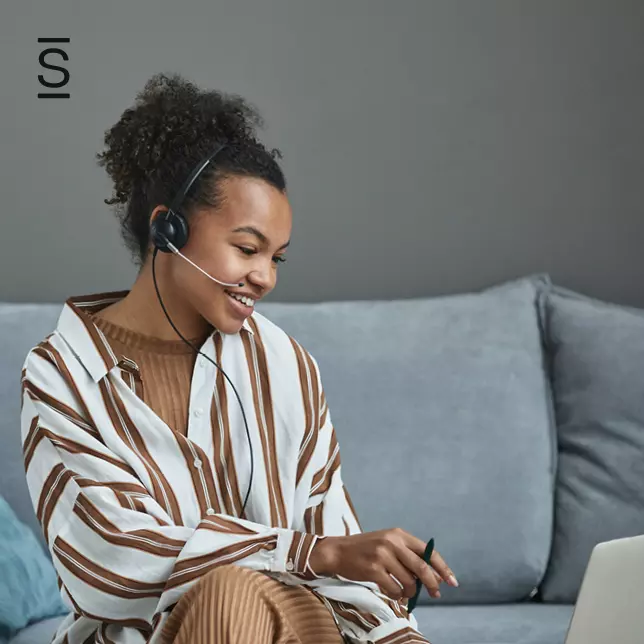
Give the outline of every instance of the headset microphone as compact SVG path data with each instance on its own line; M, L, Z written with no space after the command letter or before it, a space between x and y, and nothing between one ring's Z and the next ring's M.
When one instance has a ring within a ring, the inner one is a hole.
M185 260L202 273L207 277L219 284L224 286L233 287L244 287L244 282L234 283L227 283L219 280L208 273L187 257L183 254L170 242L166 240L166 244L170 251Z

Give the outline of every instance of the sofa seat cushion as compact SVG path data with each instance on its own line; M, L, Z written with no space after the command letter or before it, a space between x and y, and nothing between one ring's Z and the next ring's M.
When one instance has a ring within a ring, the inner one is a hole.
M567 605L542 605L530 603L519 604L478 606L418 606L414 612L423 634L436 644L564 644L565 637L574 607ZM53 618L32 625L23 630L11 640L10 644L48 644L63 618Z
M10 642L10 644L49 644L51 641L60 623L64 620L64 616L47 619L33 624L18 633Z
M439 644L564 644L566 635L573 611L573 605L547 605L532 603L523 603L504 605L476 606L442 606L437 603L430 606L418 606L414 612L422 632L432 643Z

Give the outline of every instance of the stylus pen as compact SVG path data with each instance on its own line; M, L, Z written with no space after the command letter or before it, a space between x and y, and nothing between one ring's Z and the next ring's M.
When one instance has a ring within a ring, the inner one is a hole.
M411 614L415 607L420 593L423 586L423 584L420 579L417 579L416 584L416 591L414 596L409 600L408 607L408 613ZM429 566L430 561L434 548L434 540L432 537L427 544L423 555L423 559Z

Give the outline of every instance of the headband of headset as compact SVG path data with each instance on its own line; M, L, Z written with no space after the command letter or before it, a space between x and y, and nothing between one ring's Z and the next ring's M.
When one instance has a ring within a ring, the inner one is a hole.
M167 242L172 244L175 248L180 249L187 243L189 231L187 219L181 214L179 209L190 189L201 173L226 146L222 144L211 154L196 166L186 180L172 201L169 210L156 216L151 225L151 237L156 248L163 252L171 252Z

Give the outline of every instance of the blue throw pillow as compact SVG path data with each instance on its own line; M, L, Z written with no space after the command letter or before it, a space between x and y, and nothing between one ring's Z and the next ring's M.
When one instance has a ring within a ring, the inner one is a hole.
M49 617L66 614L69 610L63 604L58 587L54 568L36 537L29 527L19 521L9 504L0 495L0 643L5 638L10 638L18 631L31 623Z

